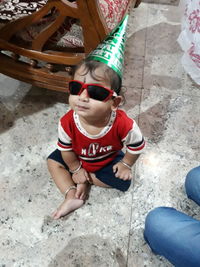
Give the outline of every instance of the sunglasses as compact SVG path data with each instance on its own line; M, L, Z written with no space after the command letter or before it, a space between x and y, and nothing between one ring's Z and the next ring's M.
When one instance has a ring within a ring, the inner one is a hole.
M114 96L117 96L116 92L112 90L98 84L94 84L92 83L86 84L82 82L75 80L73 80L69 82L69 93L72 95L80 95L83 91L85 88L87 91L87 93L88 97L99 101L103 101L105 102Z

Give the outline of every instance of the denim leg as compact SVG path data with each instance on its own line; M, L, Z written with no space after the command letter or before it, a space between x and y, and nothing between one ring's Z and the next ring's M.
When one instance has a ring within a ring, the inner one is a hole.
M163 256L167 259L174 265L178 267L200 267L200 221L196 220L189 216L172 208L164 207L160 207L153 210L147 215L145 223L144 237L147 242L153 251L155 253Z
M185 183L185 187L188 198L192 199L194 201L199 205L200 205L200 166L199 166L195 168L194 168L187 174Z

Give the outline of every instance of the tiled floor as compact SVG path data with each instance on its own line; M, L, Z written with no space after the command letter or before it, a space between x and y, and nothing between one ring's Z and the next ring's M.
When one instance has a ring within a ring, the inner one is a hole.
M66 217L55 222L51 219L50 214L61 201L62 197L54 185L48 173L45 160L47 155L56 147L58 119L65 113L67 106L67 96L62 93L53 92L43 89L37 88L0 76L0 95L1 99L0 108L0 164L1 168L0 183L0 266L29 267L79 267L127 267L166 267L171 266L166 260L153 254L146 244L143 238L143 232L145 216L153 207L164 205L173 206L195 217L200 219L200 208L186 197L183 186L185 174L192 168L199 165L200 155L200 140L199 136L200 114L200 87L194 84L184 71L180 62L182 52L176 40L180 32L180 14L177 2L171 0L168 5L162 1L153 4L148 1L142 3L138 9L132 12L130 17L125 63L124 84L127 88L125 108L131 117L136 118L147 140L148 144L146 151L140 158L134 170L135 179L130 190L126 194L115 191L92 187L90 197L85 206Z

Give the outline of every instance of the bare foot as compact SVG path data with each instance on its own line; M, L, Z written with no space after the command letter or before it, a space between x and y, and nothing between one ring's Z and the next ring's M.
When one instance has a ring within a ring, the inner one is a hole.
M71 198L73 199L65 199L63 203L60 205L56 211L54 211L52 215L53 219L58 219L62 217L79 208L84 204L84 200L75 198Z
M77 184L77 189L75 195L76 198L82 200L86 200L86 199L88 196L89 188L89 184L87 183L83 183L85 184Z

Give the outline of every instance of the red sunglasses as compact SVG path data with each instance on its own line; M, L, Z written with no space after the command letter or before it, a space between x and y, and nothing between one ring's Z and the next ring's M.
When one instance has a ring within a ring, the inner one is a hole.
M89 97L93 99L106 102L108 100L113 96L117 96L116 92L112 90L98 84L94 84L92 83L86 84L82 82L75 80L73 80L69 82L69 93L72 95L80 95L83 91L85 88L87 91L88 98Z

